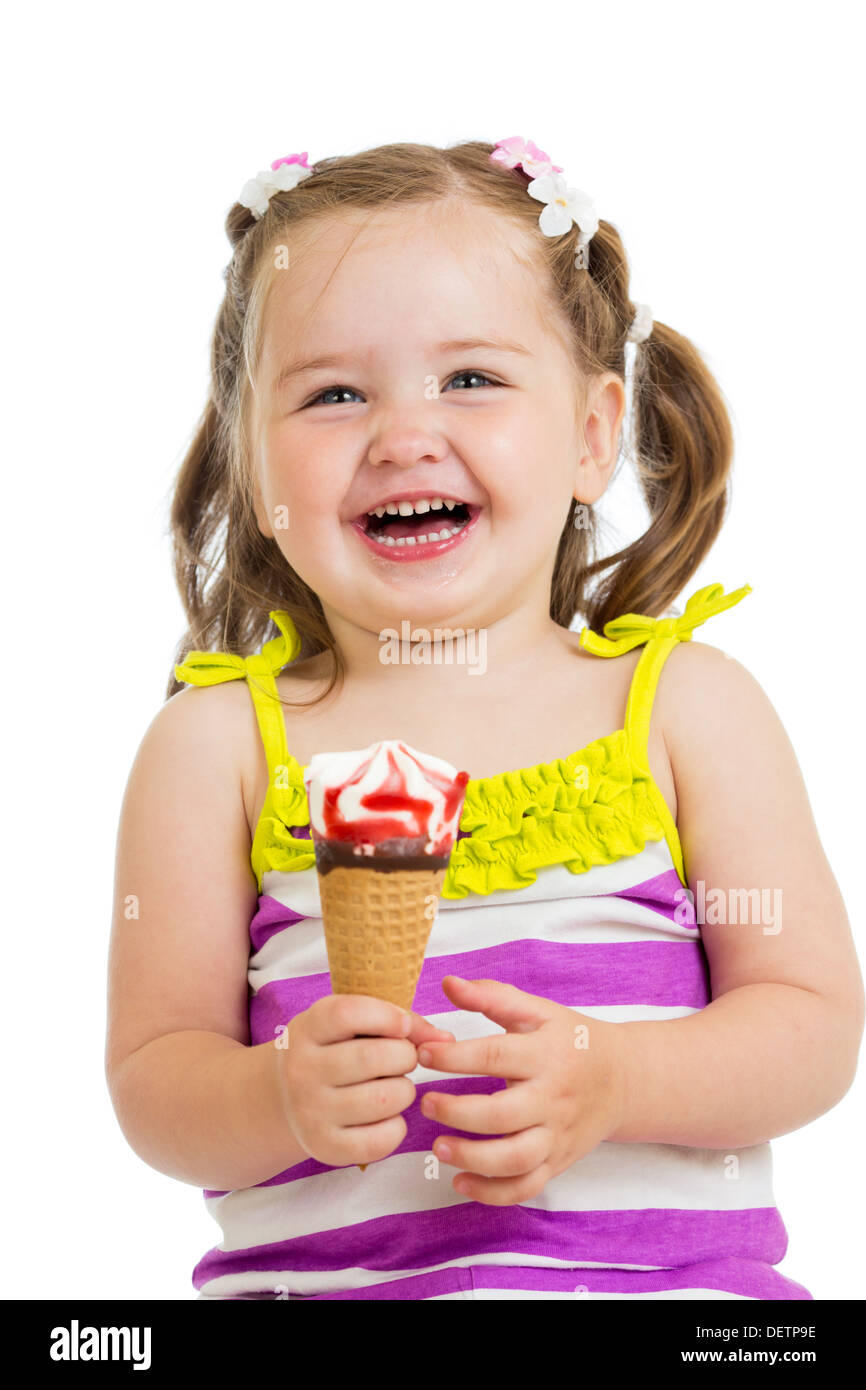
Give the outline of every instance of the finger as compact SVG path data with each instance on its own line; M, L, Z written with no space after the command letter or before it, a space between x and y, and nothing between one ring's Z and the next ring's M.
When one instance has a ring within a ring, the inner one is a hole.
M327 1120L340 1127L350 1127L377 1123L403 1113L415 1100L415 1088L413 1083L403 1076L364 1081L344 1088L339 1087L333 1088L326 1095L324 1106Z
M421 1015L411 1013L412 1027L408 1035L410 1041L418 1045L427 1041L454 1041L454 1034L449 1030L441 1029L433 1025Z
M359 1165L363 1168L368 1164L383 1159L395 1151L405 1139L407 1131L406 1121L401 1113L390 1118L372 1124L344 1127L338 1130L338 1146L346 1154L332 1166Z
M419 1048L418 1058L420 1065L436 1070L468 1075L487 1075L512 1078L518 1080L527 1079L536 1073L537 1065L534 1055L527 1046L527 1037L510 1034L494 1034L474 1039L467 1039L451 1043L430 1041Z
M469 1172L475 1176L496 1177L511 1177L522 1176L535 1170L549 1157L552 1139L551 1131L541 1124L495 1139L480 1141L449 1134L437 1137L432 1150L440 1161Z
M514 1205L532 1200L543 1188L552 1174L549 1165L545 1163L529 1173L511 1178L493 1178L467 1172L457 1174L452 1185L464 1198L496 1206Z
M361 1035L406 1037L411 1026L411 1014L395 1004L371 996L351 994L338 994L323 997L320 1008L313 1007L310 1012L309 1032L313 1041L320 1044L337 1042Z
M406 1039L394 1039L374 1036L352 1038L324 1048L321 1076L325 1084L337 1087L353 1085L378 1078L405 1075L417 1070L417 1054L414 1045Z
M428 1090L423 1093L420 1102L421 1113L427 1118L452 1128L476 1134L504 1135L541 1123L542 1111L538 1095L531 1086L522 1083L487 1095L476 1093L453 1095L447 1092Z
M532 1032L553 1017L557 1006L547 999L531 994L505 982L487 979L465 980L460 977L447 975L441 981L443 992L461 1008L482 1013L492 1021L513 1032Z

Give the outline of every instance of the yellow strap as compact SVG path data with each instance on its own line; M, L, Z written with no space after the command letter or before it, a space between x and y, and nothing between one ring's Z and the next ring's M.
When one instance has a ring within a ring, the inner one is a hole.
M280 630L280 636L270 639L259 652L246 657L226 652L190 651L182 663L174 666L176 680L188 684L208 686L234 679L246 678L252 697L263 743L272 785L278 768L286 768L289 762L283 715L275 678L285 666L296 658L301 648L301 640L291 617L284 610L273 610L268 615Z
M678 642L691 640L693 630L712 616L736 604L753 589L749 584L727 595L723 591L723 585L710 584L695 592L688 600L683 614L674 618L656 619L632 613L619 616L604 625L605 636L600 636L587 627L582 629L579 642L587 650L599 656L618 656L643 643L647 643L633 674L626 711L625 726L631 749L639 765L648 771L648 743L651 712L659 675L670 652Z
M581 630L579 644L594 654L604 656L618 656L655 637L674 637L682 641L690 640L693 629L715 614L739 602L753 588L748 584L728 595L723 595L723 586L717 582L696 591L687 601L684 613L678 617L660 619L629 613L617 617L604 624L604 637L585 627Z

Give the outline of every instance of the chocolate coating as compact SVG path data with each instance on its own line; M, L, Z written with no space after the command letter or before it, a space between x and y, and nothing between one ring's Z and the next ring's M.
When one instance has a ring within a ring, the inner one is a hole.
M349 841L321 840L313 836L317 871L321 874L326 874L336 867L369 868L379 872L390 872L412 870L437 870L447 868L451 855L434 855L423 852L427 841L425 837L386 839L374 844L374 854L355 853L355 844Z

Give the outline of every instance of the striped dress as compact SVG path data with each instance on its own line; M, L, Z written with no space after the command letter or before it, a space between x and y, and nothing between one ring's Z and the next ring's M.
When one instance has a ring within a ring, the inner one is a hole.
M480 1203L454 1192L452 1165L437 1166L432 1147L437 1134L458 1132L421 1114L424 1091L489 1093L505 1088L505 1079L456 1075L418 1066L410 1075L418 1094L404 1114L408 1133L393 1154L366 1167L333 1167L308 1158L249 1188L203 1193L223 1237L196 1265L191 1279L200 1299L500 1299L519 1298L812 1299L807 1289L774 1269L786 1253L788 1234L774 1202L770 1144L719 1150L669 1144L603 1142L547 1183L534 1198L505 1207ZM470 781L413 1008L460 1040L506 1031L481 1014L456 1010L439 986L444 975L495 979L610 1022L680 1018L710 1003L709 972L675 821L648 767L648 731L657 678L670 651L708 617L741 600L751 586L725 596L720 584L693 593L680 617L655 619L628 613L605 625L604 638L583 627L580 646L602 657L645 645L632 679L623 727L556 761ZM268 789L250 852L260 896L249 930L250 1044L274 1043L294 1016L331 990L302 767L289 751L274 677L300 652L300 637L286 612L270 614L281 632L254 655L193 652L175 669L179 680L196 685L245 677L254 703L269 769Z

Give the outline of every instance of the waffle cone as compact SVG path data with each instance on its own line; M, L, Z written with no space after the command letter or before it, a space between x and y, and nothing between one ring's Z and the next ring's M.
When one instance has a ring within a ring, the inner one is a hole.
M333 992L372 995L411 1011L417 985L446 870L400 870L382 872L366 866L340 867L318 876L324 930Z

